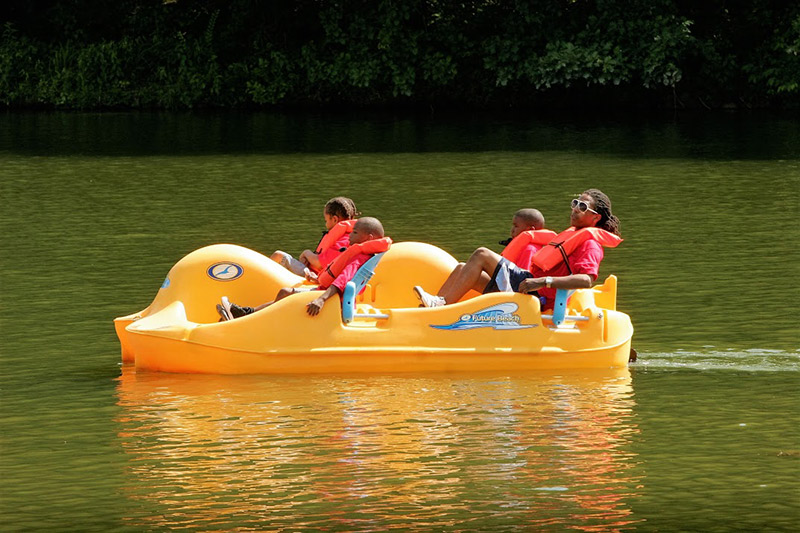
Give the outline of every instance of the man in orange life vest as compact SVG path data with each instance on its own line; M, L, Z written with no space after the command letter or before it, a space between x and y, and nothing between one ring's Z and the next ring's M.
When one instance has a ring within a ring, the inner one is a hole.
M388 250L392 242L390 238L384 236L384 228L378 219L371 217L362 217L357 220L350 233L349 242L350 246L338 257L320 272L318 279L320 285L314 289L299 289L290 287L281 289L274 300L254 308L241 306L228 302L224 296L221 304L217 304L217 310L223 320L231 320L260 310L290 295L307 290L324 289L325 292L308 304L306 310L309 315L314 316L318 314L328 299L337 294L343 294L345 286L355 275L359 268L375 254Z
M501 273L504 264L515 265L522 271L526 272L530 270L532 258L535 252L557 235L549 230L544 230L545 222L540 210L529 208L517 210L512 218L512 222L510 234L511 238L500 243L505 245L500 258L492 251L485 248L479 248L474 254L490 254L499 261L493 272L481 270L479 284L483 293L498 292L506 289L504 282L500 280L500 286L498 286L498 277L506 279L505 272ZM449 276L440 289L438 294L447 294L452 286L460 282L465 263L459 263ZM416 290L419 297L422 289Z
M485 274L493 272L493 280L506 271L508 278L508 288L514 292L535 293L545 298L544 309L552 308L557 289L578 289L591 287L599 272L599 265L603 258L603 246L616 246L621 240L619 236L619 220L612 214L610 199L598 189L589 189L573 200L570 220L572 227L556 237L553 242L563 241L564 246L546 246L534 255L531 272L519 268L487 249L481 247L471 256L456 278L445 283L436 296L427 293L419 287L413 288L425 307L436 307L457 302L471 289L483 292L487 286ZM586 228L598 228L589 232L580 232ZM539 261L541 257L548 261Z

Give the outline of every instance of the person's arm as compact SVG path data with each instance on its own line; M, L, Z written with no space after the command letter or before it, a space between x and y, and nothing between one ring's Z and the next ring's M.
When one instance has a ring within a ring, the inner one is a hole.
M570 271L577 273L564 276L554 276L550 285L550 289L582 289L591 288L597 276L600 264L603 258L603 250L601 245L595 241L589 240L582 244L570 257ZM528 278L519 285L519 292L526 293L546 287L546 276Z
M307 313L312 316L316 316L320 312L324 305L327 300L333 296L340 293L339 289L334 285L332 285L325 290L322 295L307 304Z
M321 263L318 255L310 250L305 250L300 254L299 260L309 267L319 270L321 269Z
M593 278L587 274L574 274L566 276L553 277L549 288L558 289L580 289L591 288L593 284ZM537 277L523 280L520 284L518 289L520 293L528 293L546 287L547 277Z

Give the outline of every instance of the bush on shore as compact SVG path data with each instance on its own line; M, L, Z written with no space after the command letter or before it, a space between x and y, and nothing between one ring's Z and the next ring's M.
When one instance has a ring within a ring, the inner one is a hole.
M202 107L449 105L487 107L602 105L672 107L786 106L800 103L800 5L771 0L693 2L676 0L544 0L537 1L449 0L228 0L120 0L112 3L93 0L66 0L57 2L12 2L0 12L7 21L0 29L0 102L8 107L54 107L72 109L125 108L184 109Z

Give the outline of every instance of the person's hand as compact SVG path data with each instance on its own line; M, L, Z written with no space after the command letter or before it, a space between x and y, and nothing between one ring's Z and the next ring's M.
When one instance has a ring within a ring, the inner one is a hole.
M518 292L523 293L529 293L537 290L545 286L545 282L544 278L527 278L521 282L518 288Z
M316 298L307 304L307 313L311 316L317 316L324 305L325 301L321 298Z
M305 270L304 269L305 279L313 283L319 282L318 281L318 275L314 273L314 272L307 268Z

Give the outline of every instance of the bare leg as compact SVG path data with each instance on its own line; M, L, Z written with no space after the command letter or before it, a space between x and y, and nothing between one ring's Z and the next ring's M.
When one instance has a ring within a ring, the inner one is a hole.
M450 292L455 284L457 279L459 279L461 271L463 270L465 263L459 263L451 273L437 293L438 296L442 296ZM481 292L491 280L491 275L483 271L480 276L480 280L476 286L481 287L476 291Z
M476 292L482 293L491 280L491 274L485 272L481 272L480 279L477 284L473 287ZM490 271L493 273L495 270Z
M275 300L262 304L254 308L254 311L259 311L292 294L295 292L293 288L281 288L277 294Z
M440 296L448 292L453 285L454 285L455 281L460 275L465 263L458 263L454 270L450 274L437 293Z
M501 256L486 248L481 247L477 249L462 267L455 276L451 274L452 279L448 278L439 293L445 300L448 305L457 302L470 290L483 292L500 260Z
M292 257L291 255L281 251L276 251L269 257L274 261L293 273L300 276L304 276L306 265L301 261Z
M268 307L274 303L275 303L275 300L268 302L260 305L254 308L254 312L259 311L263 309Z

